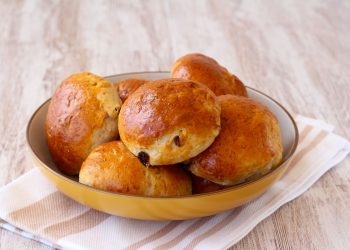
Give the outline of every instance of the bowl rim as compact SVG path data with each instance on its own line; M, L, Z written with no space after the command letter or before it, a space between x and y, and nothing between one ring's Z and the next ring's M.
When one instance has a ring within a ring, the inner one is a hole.
M258 178L234 185L224 189L210 192L206 193L177 196L158 197L156 196L146 196L133 194L119 193L107 191L99 189L83 184L78 181L73 180L64 175L64 174L54 170L44 163L40 158L33 148L32 142L29 138L29 132L33 121L37 114L47 103L51 101L51 98L48 99L37 108L31 116L27 124L26 131L26 140L30 151L32 156L47 170L57 177L71 183L75 185L79 185L83 188L87 188L91 190L91 191L100 192L104 194L115 196L122 196L130 198L155 199L163 200L172 199L182 199L199 198L207 196L211 196L236 190L244 188L249 185L260 181L268 177L286 164L291 158L294 154L296 150L299 140L299 133L297 125L292 115L288 111L285 107L271 97L264 93L254 88L245 85L245 87L259 93L264 96L277 105L286 113L292 123L294 130L295 135L293 143L291 149L283 160L274 168L267 173L263 175ZM168 71L144 71L140 72L132 72L110 75L102 77L106 79L113 77L130 75L160 73L171 73Z

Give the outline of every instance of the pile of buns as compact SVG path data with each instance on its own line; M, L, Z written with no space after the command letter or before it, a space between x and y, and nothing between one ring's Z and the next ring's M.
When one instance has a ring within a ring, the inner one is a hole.
M248 97L244 84L234 75L211 58L201 54L188 54L178 59L173 66L171 72L172 78L155 80L137 79L128 79L115 83L110 83L103 78L91 73L78 73L69 77L60 84L50 102L46 122L46 133L47 143L53 159L59 169L67 175L78 175L81 183L100 189L115 192L149 196L180 196L215 191L256 178L265 174L280 163L282 156L281 134L278 120L268 108Z

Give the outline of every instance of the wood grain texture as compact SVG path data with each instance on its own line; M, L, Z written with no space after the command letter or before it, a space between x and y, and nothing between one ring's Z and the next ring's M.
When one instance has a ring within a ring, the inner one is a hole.
M29 118L38 105L50 97L60 81L72 73L79 71L91 71L101 75L108 75L126 72L153 70L169 70L175 59L189 52L200 52L212 56L241 78L243 82L270 95L294 112L320 119L335 125L337 133L350 139L350 79L350 1L320 1L314 0L304 1L130 1L17 1L0 0L0 101L0 186L5 185L33 167L25 144L25 128ZM326 174L307 192L299 198L287 204L261 223L246 237L231 249L350 249L350 159L348 158ZM47 248L41 244L25 239L5 230L0 230L0 249Z

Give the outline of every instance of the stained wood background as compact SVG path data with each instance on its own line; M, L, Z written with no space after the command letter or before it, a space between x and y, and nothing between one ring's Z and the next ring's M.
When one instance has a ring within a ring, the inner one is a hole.
M335 125L337 133L350 139L350 1L281 1L277 0L263 1L77 1L22 1L0 0L0 186L7 184L33 167L26 147L25 136L26 123L33 112L42 102L49 98L60 81L72 73L79 71L91 71L101 75L108 75L127 72L154 70L169 70L175 59L189 52L201 52L213 57L242 79L245 83L270 95L294 112L321 119ZM323 176L312 188L299 198L287 204L261 223L232 249L350 249L350 158L347 159ZM47 248L39 243L18 236L5 230L0 230L0 249Z

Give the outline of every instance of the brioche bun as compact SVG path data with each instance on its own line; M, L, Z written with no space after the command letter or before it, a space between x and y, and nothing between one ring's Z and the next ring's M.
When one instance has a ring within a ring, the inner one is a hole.
M234 75L230 73L227 69L223 67L215 60L207 56L200 54L196 53L194 54L188 54L178 59L173 66L171 71L172 77L186 79L196 81L206 85L218 96L228 94L243 96L247 97L247 92L245 87L241 81Z
M165 166L145 167L125 146L121 141L113 141L101 145L94 149L83 163L79 176L79 182L102 190L148 196L178 196L191 194L191 180L188 174L179 166Z
M218 97L221 107L221 132L212 145L205 151L192 159L189 169L194 175L204 178L221 185L233 185L243 182L252 178L256 178L267 173L270 169L279 164L282 158L282 145L280 128L278 121L272 113L266 107L251 99L232 95L226 95Z
M121 105L121 101L115 88L108 82L101 77L90 73L78 73L69 77L60 84L53 96L50 103L46 119L46 137L48 146L54 161L60 170L67 174L78 174L82 163L94 147L108 141L115 139L118 135L117 122L117 118Z
M192 81L179 79L163 79L147 83L138 88L125 102L122 106L118 121L120 137L123 142L132 153L140 158L145 164L156 165L168 165L178 163L190 159L203 151L209 147L219 133L220 129L220 106L214 93L204 85Z

